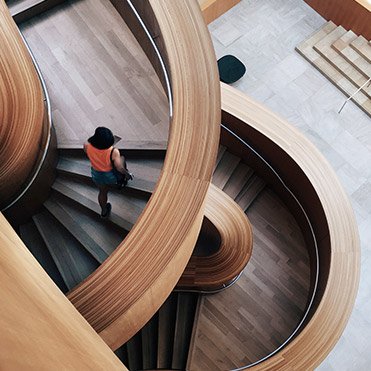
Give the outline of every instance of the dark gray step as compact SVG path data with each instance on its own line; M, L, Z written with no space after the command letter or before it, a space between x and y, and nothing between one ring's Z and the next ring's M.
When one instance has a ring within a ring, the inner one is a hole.
M124 238L126 234L123 230L120 231L110 223L108 223L97 215L73 202L69 202L67 198L59 196L56 192L43 204L49 211L70 232L99 263L102 263L113 251Z
M246 211L260 193L265 187L265 182L260 178L256 175L253 175L246 184L243 189L240 193L236 198L235 200L241 208L245 211Z
M184 370L186 367L190 343L192 335L193 326L199 295L194 293L178 293L176 321L174 340L172 363L172 369Z
M157 368L157 360L158 338L158 311L147 324L143 327L141 331L142 341L142 352L143 366L143 370L153 370Z
M109 202L112 204L112 210L109 220L127 231L130 231L144 208L148 200L148 196L140 195L132 195L126 188L121 191L110 191L108 197ZM89 184L73 179L65 178L60 175L54 183L52 189L75 201L99 215L101 211L97 200L98 194L98 189L93 184Z
M73 288L92 273L97 268L99 264L63 226L46 210L45 210L40 213L33 216L33 219L37 228L41 235L65 283L69 290Z
M127 159L128 170L134 174L134 180L129 182L127 187L130 188L147 192L152 192L157 182L163 165L163 160L155 158L151 159L145 158L134 158L130 159ZM91 177L89 160L84 155L72 156L65 155L60 157L57 168L59 172L73 176L85 178L89 178Z
M19 23L27 20L65 1L66 0L9 0L6 2L10 12L16 22Z
M214 172L217 167L224 154L226 151L226 147L222 145L220 145L218 149L218 152L216 161L214 170Z
M127 366L130 371L135 370L143 370L142 351L141 331L140 331L126 343L127 353L128 357L128 361Z
M241 162L234 171L231 175L228 181L222 190L227 194L234 200L241 192L246 184L253 175L254 171L247 165Z
M227 151L225 151L216 168L213 175L212 183L221 189L223 189L232 174L240 162L240 158L234 155Z
M175 328L177 307L177 293L172 293L161 307L159 311L158 328L158 346L157 369L171 369L172 365L172 360L174 341Z
M20 226L20 236L23 241L29 250L37 260L50 277L53 280L63 293L67 293L68 289L53 259L45 243L33 221Z

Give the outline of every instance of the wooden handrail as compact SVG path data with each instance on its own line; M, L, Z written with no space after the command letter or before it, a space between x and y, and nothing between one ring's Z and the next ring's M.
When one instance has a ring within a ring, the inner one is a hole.
M310 370L316 368L335 345L344 329L352 310L358 288L360 251L357 226L350 203L334 172L322 155L300 132L266 108L230 86L222 84L222 99L223 123L261 154L273 167L289 186L303 206L311 221L319 249L320 257L320 269L319 282L314 303L308 319L297 336L276 354L252 368L254 370L284 370L291 369ZM298 217L297 219L305 235L308 235L308 228L299 212L288 198L288 205ZM284 193L262 166L260 175L284 196ZM241 155L239 147L235 146L236 154Z
M159 25L170 68L170 77L174 105L166 158L162 172L154 192L145 209L130 233L117 250L85 281L67 295L70 300L113 350L117 348L133 336L154 314L165 300L179 279L190 257L200 229L204 212L205 197L209 186L216 157L220 130L220 96L219 83L215 57L209 34L196 1L153 0L149 2Z
M1 333L0 342L1 349L0 356L0 368L5 370L52 370L58 367L77 370L126 370L125 367L61 292L53 282L28 250L0 212L0 275L1 289L0 318Z
M24 183L30 176L37 163L43 143L44 137L43 133L45 110L41 85L31 58L22 40L18 30L3 0L0 0L0 46L0 100L1 104L0 115L0 211L22 190Z
M221 242L219 250L213 254L205 257L193 255L190 260L179 281L176 287L177 290L185 290L187 289L205 291L211 291L220 289L227 285L242 272L251 257L252 249L252 229L247 217L243 211L228 195L212 184L211 183L206 199L205 216L216 228L221 238Z

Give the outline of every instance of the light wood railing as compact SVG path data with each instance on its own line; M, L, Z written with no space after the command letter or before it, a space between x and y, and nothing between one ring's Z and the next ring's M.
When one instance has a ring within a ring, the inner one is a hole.
M279 194L296 218L303 232L314 266L316 261L314 248L318 248L319 269L318 282L312 284L313 298L307 317L293 339L275 354L251 368L255 370L285 370L290 369L311 370L318 366L335 345L345 327L353 307L358 287L360 252L357 226L350 203L333 170L315 147L296 129L266 108L230 86L222 84L222 121L225 126L255 150L249 150L225 130L222 134L222 143L232 152L244 159ZM299 208L297 203L278 178L260 157L265 159L295 196L304 209Z
M148 7L152 9L158 23L163 47L166 51L170 74L170 78L173 101L173 114L171 122L167 153L161 175L154 192L142 214L128 236L115 252L84 282L67 295L70 300L102 337L111 348L116 349L134 335L151 317L159 308L177 283L192 253L201 225L204 213L205 198L209 187L217 152L220 130L220 91L215 56L207 29L196 1L153 0L148 3Z
M45 142L45 119L46 115L42 88L36 71L31 58L4 1L0 0L0 46L0 125L0 211L10 203L22 190L37 164Z

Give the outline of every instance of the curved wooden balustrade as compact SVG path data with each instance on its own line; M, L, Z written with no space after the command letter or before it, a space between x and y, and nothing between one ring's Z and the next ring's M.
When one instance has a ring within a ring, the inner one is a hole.
M84 282L67 295L70 300L102 337L111 348L115 349L129 339L150 319L167 297L179 279L190 257L200 229L204 211L204 203L215 161L219 138L220 107L219 84L214 53L209 36L196 1L155 0L150 2L161 30L171 72L170 76L173 95L173 114L166 158L160 179L150 200L134 227L125 240L109 259Z
M5 370L53 370L59 367L72 370L127 370L124 366L109 348L89 325L52 281L36 260L27 249L4 217L0 213L0 275L1 289L0 320L1 331L0 344L1 348L0 357L0 369Z
M4 1L0 1L0 46L0 151L0 210L4 207L22 190L24 182L28 179L37 162L43 139L44 109L43 94L40 82L35 67Z
M209 256L204 257L198 256L192 256L176 287L178 290L190 289L194 290L209 291L221 289L239 275L250 259L252 250L252 228L245 214L239 206L225 193L215 186L211 184L206 198L205 215L217 229L221 237L221 242L220 249L215 253Z
M320 259L320 271L319 282L314 305L309 317L300 333L285 347L272 357L251 369L257 370L285 370L289 369L310 370L318 366L337 342L349 318L356 296L359 278L359 265L360 253L357 226L350 203L331 167L315 147L299 132L282 119L232 87L222 84L222 99L223 123L260 153L276 170L289 186L304 207L312 224L319 249ZM297 210L298 220L304 233L308 235L308 225ZM274 178L268 174L268 181L280 191L280 184L274 184ZM234 147L240 156L240 150L235 142ZM294 210L292 200L287 203ZM266 170L262 169L261 177ZM247 156L254 157L250 152ZM225 137L224 141L231 140Z

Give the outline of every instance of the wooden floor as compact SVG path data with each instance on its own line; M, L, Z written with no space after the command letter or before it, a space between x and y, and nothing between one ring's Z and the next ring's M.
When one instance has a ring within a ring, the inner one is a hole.
M155 73L142 50L116 11L108 0L80 0L70 1L24 23L20 27L36 58L46 81L52 104L53 121L56 128L59 147L79 147L94 131L97 126L106 126L123 139L118 146L129 148L166 148L168 132L168 106L166 97Z
M206 295L203 299L195 340L194 352L189 365L189 370L228 370L247 365L264 357L281 345L292 332L302 317L307 301L309 286L309 259L301 233L295 221L286 208L272 191L266 189L261 194L248 211L248 216L253 226L254 236L254 244L252 257L239 281L229 289L213 295Z

